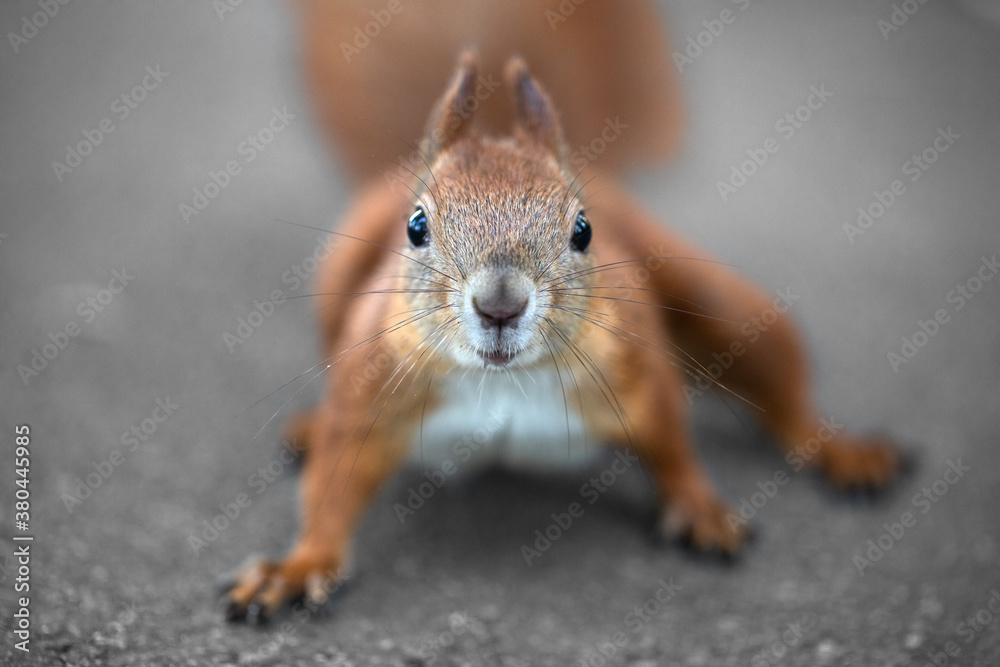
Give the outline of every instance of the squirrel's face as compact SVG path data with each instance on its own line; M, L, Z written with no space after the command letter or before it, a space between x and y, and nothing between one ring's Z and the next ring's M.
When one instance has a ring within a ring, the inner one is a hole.
M533 82L519 59L509 64L507 78L515 97L517 116L513 136L502 140L483 137L468 128L468 113L462 113L463 92L475 81L475 63L467 57L432 120L428 150L428 172L415 189L416 202L406 223L409 242L404 282L413 310L431 313L413 322L424 341L463 366L499 369L530 365L538 360L567 354L585 321L587 287L590 283L590 225L560 157L564 152L561 135L547 96Z

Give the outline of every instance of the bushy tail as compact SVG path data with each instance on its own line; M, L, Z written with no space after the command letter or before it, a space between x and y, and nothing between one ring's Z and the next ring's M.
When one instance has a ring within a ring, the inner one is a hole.
M409 153L423 133L428 114L450 78L459 52L470 47L478 52L482 74L468 105L485 132L500 135L510 131L511 104L502 85L504 65L512 54L522 55L534 75L550 93L561 117L574 170L592 163L613 172L632 164L664 160L678 148L683 117L676 80L660 18L649 0L302 0L298 3L306 78L317 113L333 146L352 174L359 178L375 176Z

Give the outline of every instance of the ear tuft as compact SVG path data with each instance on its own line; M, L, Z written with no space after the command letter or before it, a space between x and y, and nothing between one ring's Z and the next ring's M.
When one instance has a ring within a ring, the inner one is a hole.
M512 92L515 106L515 129L520 131L530 139L540 144L555 154L561 162L565 161L565 149L561 127L554 106L545 90L532 78L525 62L520 56L514 56L508 62L505 69L505 76L508 88Z
M472 123L472 112L467 106L475 91L475 85L478 74L478 59L474 51L465 51L460 55L456 71L445 93L440 99L430 117L425 136L425 152L432 158L466 134Z

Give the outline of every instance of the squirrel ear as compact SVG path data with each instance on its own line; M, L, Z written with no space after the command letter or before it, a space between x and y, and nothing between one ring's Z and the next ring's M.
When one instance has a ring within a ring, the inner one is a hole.
M565 162L566 153L561 126L555 109L548 94L531 76L527 66L522 58L515 56L508 61L505 71L507 86L513 95L515 107L515 129L553 152L561 162Z
M460 56L457 69L445 93L440 99L430 117L425 136L425 151L431 159L447 148L464 135L471 125L472 114L466 106L475 93L474 89L478 73L478 59L473 51L465 51Z

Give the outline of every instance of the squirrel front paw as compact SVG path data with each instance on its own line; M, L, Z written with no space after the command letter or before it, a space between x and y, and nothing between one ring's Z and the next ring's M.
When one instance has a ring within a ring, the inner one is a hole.
M694 551L721 556L725 559L730 560L738 556L743 547L752 537L746 522L731 510L722 501L715 497L675 496L663 510L658 527L658 532L662 537L678 542Z
M893 442L883 438L859 436L834 440L826 444L820 452L819 466L823 474L832 485L841 491L873 493L885 489L905 469L906 463Z
M339 568L332 557L293 555L281 561L254 560L239 570L223 587L224 591L222 597L226 619L231 622L244 621L252 624L265 623L285 605L301 601L311 610L319 610L325 608L332 595L340 590L346 581L339 573Z

